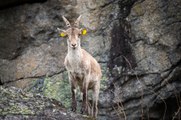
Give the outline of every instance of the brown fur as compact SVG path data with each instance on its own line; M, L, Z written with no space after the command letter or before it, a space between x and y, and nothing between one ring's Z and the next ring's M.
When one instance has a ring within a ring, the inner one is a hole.
M83 113L87 113L93 116L93 117L97 117L98 109L97 107L99 94L100 84L100 80L102 75L100 66L96 60L87 52L83 49L81 48L80 44L80 40L79 35L81 35L81 29L79 29L74 27L70 27L66 30L63 30L63 31L68 37L67 44L68 42L68 52L64 62L66 68L68 72L69 80L71 85L72 97L72 110L75 111L76 111L77 104L75 96L76 96L75 90L79 87L81 91L83 94L83 99L81 112ZM88 97L88 90L92 90L93 92L92 99L93 97L92 109L89 108ZM64 17L63 18L67 25L70 25L70 23L66 23L69 21ZM80 16L75 23L78 25L80 18Z

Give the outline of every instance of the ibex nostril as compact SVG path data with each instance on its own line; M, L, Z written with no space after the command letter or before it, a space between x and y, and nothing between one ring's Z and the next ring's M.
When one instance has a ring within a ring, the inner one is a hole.
M77 44L72 44L73 47L77 46L75 45Z

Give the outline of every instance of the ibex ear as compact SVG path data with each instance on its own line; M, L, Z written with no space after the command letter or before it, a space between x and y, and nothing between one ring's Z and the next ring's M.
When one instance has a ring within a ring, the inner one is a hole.
M81 33L82 35L86 35L87 34L87 30L85 29L81 29Z
M59 33L59 36L62 37L63 37L67 36L66 31L58 28L57 29Z
M77 19L74 24L74 26L79 27L80 20L81 18L81 14Z
M71 25L69 21L63 16L62 17L63 19L66 24L67 27L71 27Z

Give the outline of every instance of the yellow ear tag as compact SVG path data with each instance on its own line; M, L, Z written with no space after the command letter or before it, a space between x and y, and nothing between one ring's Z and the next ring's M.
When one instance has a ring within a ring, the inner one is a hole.
M58 35L61 37L65 37L67 35L63 32L62 32Z
M86 35L87 34L87 30L85 29L82 30L82 35Z

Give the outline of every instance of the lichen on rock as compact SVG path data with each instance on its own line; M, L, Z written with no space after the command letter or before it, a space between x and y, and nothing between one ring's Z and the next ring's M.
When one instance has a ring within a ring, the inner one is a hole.
M1 90L0 97L0 119L7 120L12 120L10 119L17 120L15 119L20 120L26 119L29 120L49 119L64 120L90 120L91 118L87 116L84 116L72 113L67 111L63 105L58 101L57 100L48 98L41 95L29 93L26 93L20 89L14 87L6 88L0 86L0 92Z

